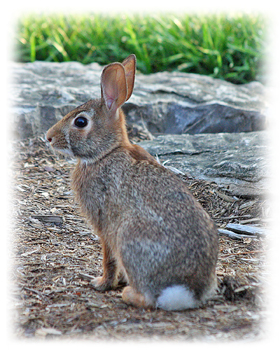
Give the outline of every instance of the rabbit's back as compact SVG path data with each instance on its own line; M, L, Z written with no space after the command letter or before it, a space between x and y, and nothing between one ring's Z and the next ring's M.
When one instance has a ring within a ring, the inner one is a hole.
M137 160L130 156L130 153L120 147L112 152L101 160L92 164L79 161L72 175L72 186L76 195L84 210L89 209L89 214L103 208L107 215L111 211L118 212L121 217L132 213L137 216L139 215L147 221L151 221L167 228L174 229L179 232L193 231L194 228L205 228L205 223L212 223L208 215L194 198L185 185L175 174L155 162L151 164L149 160ZM206 232L212 232L208 228Z

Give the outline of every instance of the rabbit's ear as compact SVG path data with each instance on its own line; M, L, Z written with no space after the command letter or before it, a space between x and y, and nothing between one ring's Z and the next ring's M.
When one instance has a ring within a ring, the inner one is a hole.
M134 54L130 54L122 63L122 64L124 67L125 71L125 75L127 83L127 91L128 89L126 100L127 101L130 97L133 91L134 83L135 79L136 61L136 57Z
M119 63L112 63L105 67L102 73L101 80L101 94L106 106L112 115L114 115L119 107L126 101L127 93L127 85L125 75L125 71L123 65Z

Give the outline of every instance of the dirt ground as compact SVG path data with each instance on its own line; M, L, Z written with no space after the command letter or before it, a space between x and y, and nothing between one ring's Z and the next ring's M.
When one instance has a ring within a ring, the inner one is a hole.
M122 288L104 293L95 291L91 285L91 278L102 274L102 257L98 239L81 216L70 190L70 173L75 163L57 155L48 149L43 139L39 138L13 143L16 155L13 168L13 224L12 237L13 249L12 254L14 263L12 281L12 319L14 335L17 339L36 338L111 340L115 341L136 340L202 340L206 341L237 340L256 340L265 336L263 322L266 318L265 301L266 297L262 287L266 280L266 255L267 245L264 237L244 238L236 240L220 235L220 250L217 272L219 289L216 297L211 300L202 308L183 311L169 312L161 310L144 310L125 305L121 298ZM226 193L215 184L181 176L195 196L214 219L219 228L230 222L262 227L266 225L269 208L265 198L235 198Z

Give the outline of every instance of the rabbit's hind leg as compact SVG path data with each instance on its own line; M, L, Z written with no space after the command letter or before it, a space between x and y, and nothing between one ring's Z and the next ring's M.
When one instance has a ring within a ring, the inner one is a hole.
M125 303L131 305L141 308L155 308L155 302L143 294L139 293L132 288L131 286L126 286L128 287L125 287L122 293L122 298Z

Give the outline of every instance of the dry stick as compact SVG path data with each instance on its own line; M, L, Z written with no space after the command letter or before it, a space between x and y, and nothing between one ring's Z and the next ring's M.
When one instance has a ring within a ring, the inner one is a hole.
M230 223L226 225L226 229L228 229L237 233L238 235L239 233L244 234L249 236L252 235L259 235L263 236L269 232L268 230L258 227L257 227L246 225L236 224Z
M216 219L227 220L241 218L249 218L252 216L248 215L235 215L237 216L233 216L219 217L214 218Z
M256 239L257 237L258 236L246 235L238 234L228 230L224 229L220 229L222 228L218 229L219 236L220 235L225 235L229 237L229 238L236 239L240 239L240 240L244 238L252 238Z
M250 254L265 253L265 251L261 250L257 250L253 251L239 252L234 253L230 253L222 256L223 257L221 258L226 257L233 255L239 255Z

